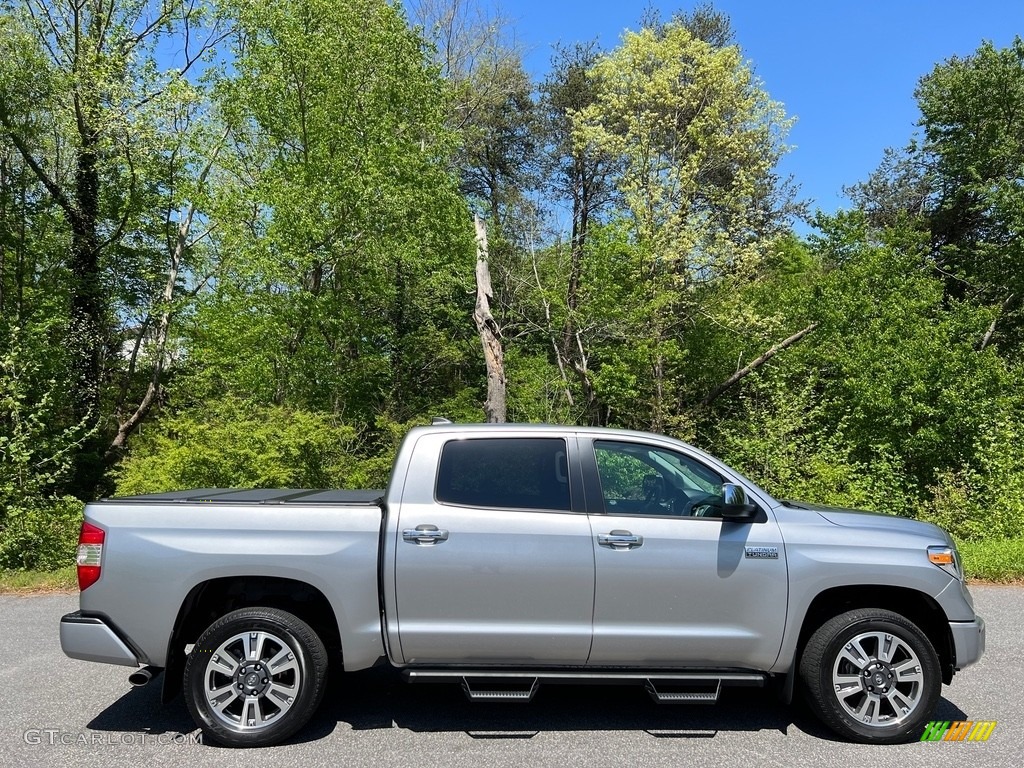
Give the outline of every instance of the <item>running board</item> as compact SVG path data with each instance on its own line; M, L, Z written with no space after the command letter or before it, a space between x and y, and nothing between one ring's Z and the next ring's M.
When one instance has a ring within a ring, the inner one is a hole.
M643 684L653 700L663 703L714 703L719 699L723 685L763 687L768 676L763 673L722 671L696 672L601 670L572 669L564 670L458 669L435 669L417 668L402 671L409 682L422 683L459 682L466 696L472 701L505 701L528 702L532 700L541 684Z
M464 676L461 680L462 689L469 700L474 701L510 701L527 703L532 700L539 686L539 681L537 677L530 678L526 677L509 679L489 677L470 677Z
M648 679L645 684L645 688L653 700L660 703L716 703L721 693L722 679L702 681L666 681L659 679Z

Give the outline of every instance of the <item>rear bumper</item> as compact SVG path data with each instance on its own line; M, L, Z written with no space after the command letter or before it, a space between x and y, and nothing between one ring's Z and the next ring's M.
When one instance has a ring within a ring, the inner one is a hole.
M973 621L967 622L950 622L950 627L954 644L955 656L955 667L958 671L978 661L984 653L985 647L985 622L980 616Z
M60 641L63 652L71 658L96 662L136 667L141 663L135 652L128 645L103 618L84 616L79 611L63 616L60 623Z

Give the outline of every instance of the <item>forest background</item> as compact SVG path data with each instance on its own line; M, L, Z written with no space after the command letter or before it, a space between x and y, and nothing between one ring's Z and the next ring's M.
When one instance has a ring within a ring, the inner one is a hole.
M797 183L778 172L792 120L744 58L727 15L705 4L666 17L650 10L608 51L586 42L556 47L544 78L531 79L502 19L468 0L289 0L0 0L0 568L9 572L63 569L72 561L83 502L100 497L188 487L383 487L400 437L431 418L623 426L675 435L722 457L779 497L863 508L939 522L960 541L971 574L998 579L1024 578L1024 203L1024 40L940 61L916 85L919 128L846 191L850 205L834 213L810 213Z

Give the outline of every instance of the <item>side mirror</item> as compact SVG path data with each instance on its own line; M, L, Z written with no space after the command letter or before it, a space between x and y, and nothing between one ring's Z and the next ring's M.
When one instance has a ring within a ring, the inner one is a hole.
M714 506L720 511L723 519L740 521L752 519L755 515L757 510L756 505L749 502L744 487L731 483L723 483L722 488L722 501Z

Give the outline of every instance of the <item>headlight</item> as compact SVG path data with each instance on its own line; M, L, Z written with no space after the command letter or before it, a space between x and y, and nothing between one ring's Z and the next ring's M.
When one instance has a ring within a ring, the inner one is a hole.
M927 547L927 552L929 561L941 568L955 578L961 581L962 575L959 559L955 546L936 545Z

